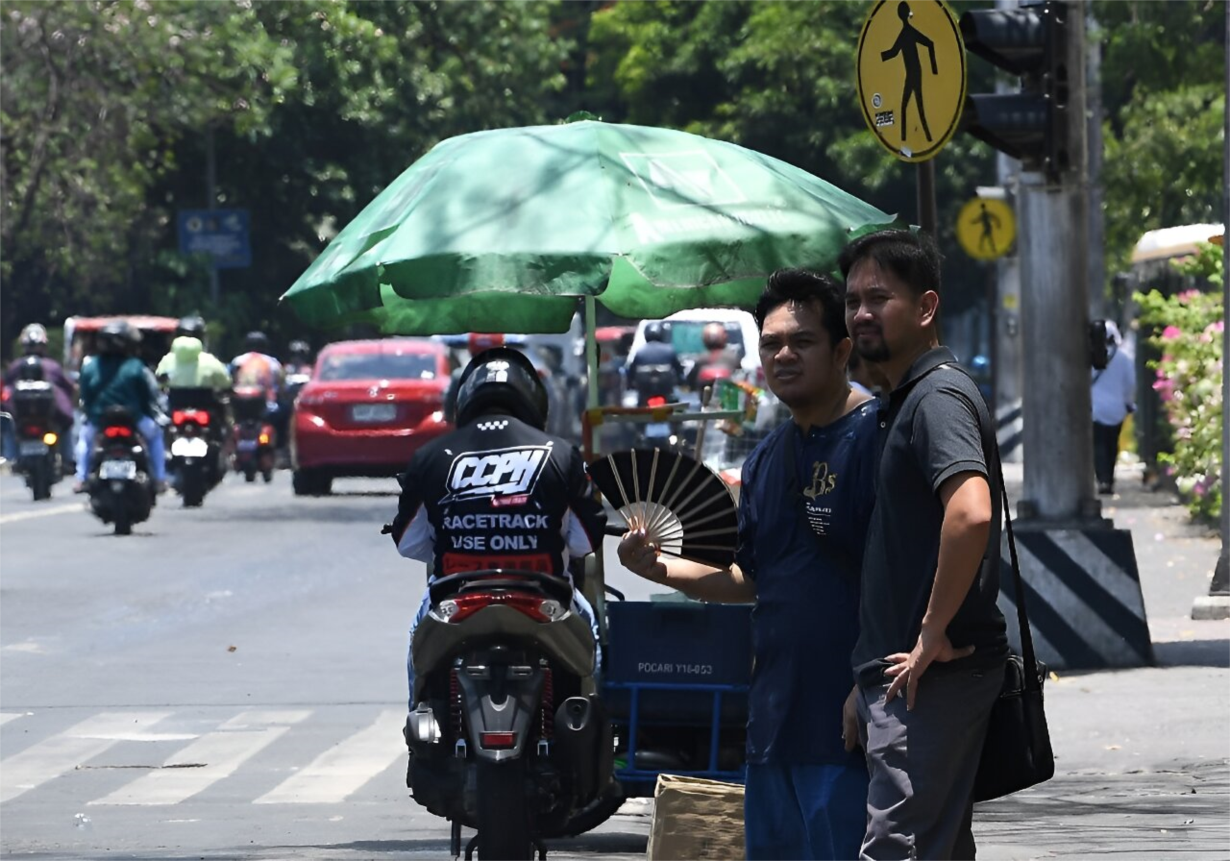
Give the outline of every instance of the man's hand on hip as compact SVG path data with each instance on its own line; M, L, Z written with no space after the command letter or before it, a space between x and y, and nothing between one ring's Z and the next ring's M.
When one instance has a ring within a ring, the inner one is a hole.
M886 695L885 703L891 702L904 686L907 710L913 710L919 681L933 661L946 662L969 656L975 651L973 645L958 649L954 648L944 631L930 629L924 626L913 650L909 653L896 653L885 657L892 665L883 672L892 679Z

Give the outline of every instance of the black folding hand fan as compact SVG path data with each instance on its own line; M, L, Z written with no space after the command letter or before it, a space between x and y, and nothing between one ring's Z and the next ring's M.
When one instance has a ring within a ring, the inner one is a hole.
M737 517L735 501L724 481L701 462L682 453L654 448L619 451L590 465L589 471L599 489L616 507L631 529L644 529L649 540L661 553L721 568L729 567L734 561L737 533Z

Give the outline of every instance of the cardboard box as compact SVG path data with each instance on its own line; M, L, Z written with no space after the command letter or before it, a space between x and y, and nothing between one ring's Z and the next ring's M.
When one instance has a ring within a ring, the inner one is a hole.
M648 848L648 861L731 861L745 859L743 806L745 789L742 785L676 775L663 774L658 777Z

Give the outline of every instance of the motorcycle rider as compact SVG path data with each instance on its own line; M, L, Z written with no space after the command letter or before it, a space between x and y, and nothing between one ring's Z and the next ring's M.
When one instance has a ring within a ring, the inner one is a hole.
M47 356L48 336L45 327L37 323L31 323L21 330L20 340L23 356L13 361L4 372L3 383L7 389L23 376L23 367L29 358L36 357L42 366L42 379L52 384L54 394L58 436L66 445L71 436L70 432L74 421L73 406L76 396L75 388L59 363Z
M160 360L155 370L155 376L169 388L212 388L218 391L228 390L231 385L231 376L225 365L215 356L204 349L205 324L203 318L194 315L182 318L179 322L170 352Z
M575 587L573 610L589 623L595 639L595 668L600 666L596 619L576 577L581 558L600 549L607 518L577 449L563 439L546 434L547 390L527 357L515 349L500 347L481 352L467 366L457 391L457 429L421 447L398 480L402 488L397 515L384 531L390 534L401 555L428 563L428 581L466 571L501 568L537 571L571 579ZM410 630L410 638L431 607L426 590ZM409 710L415 709L413 653L408 653ZM504 547L534 548L528 551L496 549L497 540Z
M667 326L658 320L646 326L644 344L631 359L628 366L629 384L637 391L641 407L652 397L662 397L669 401L674 399L675 389L684 378L683 368L672 344Z
M456 407L458 388L463 375L468 365L464 366L459 364L451 371L449 384L444 398L443 411L445 420L457 427L456 412ZM486 350L505 346L505 338L503 334L489 333L469 333L467 340L467 349L472 360Z
M288 360L285 365L285 376L288 378L295 375L311 376L313 372L313 365L311 357L311 348L307 341L298 339L290 342L288 346Z
M277 412L277 398L284 376L283 367L279 360L269 353L270 345L268 336L263 331L252 331L245 337L245 352L235 357L230 364L235 387L259 387L265 391L270 415Z
M721 378L727 378L739 370L740 364L737 357L727 348L728 338L725 326L719 322L710 322L702 328L702 342L707 352L698 357L688 375L688 386L694 389Z
M123 406L133 416L139 432L146 442L152 476L157 493L165 493L165 448L162 430L156 420L159 415L157 385L149 369L135 354L141 339L140 332L122 319L105 324L97 336L98 355L83 363L79 378L81 403L85 418L78 441L74 492L84 492L89 473L95 430L108 407Z

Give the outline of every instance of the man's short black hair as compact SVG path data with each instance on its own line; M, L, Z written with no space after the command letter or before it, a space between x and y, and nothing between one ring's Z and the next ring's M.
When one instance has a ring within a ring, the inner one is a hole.
M820 309L823 326L828 333L833 348L848 336L844 314L844 290L831 276L795 268L775 270L768 278L766 287L757 303L753 313L758 329L762 330L766 316L781 306L792 301L816 306Z
M850 272L856 263L868 258L874 260L880 268L893 274L909 287L917 297L928 291L940 292L940 265L941 259L937 246L926 232L895 229L877 231L858 238L845 247L839 257L838 264L843 277L848 279Z

